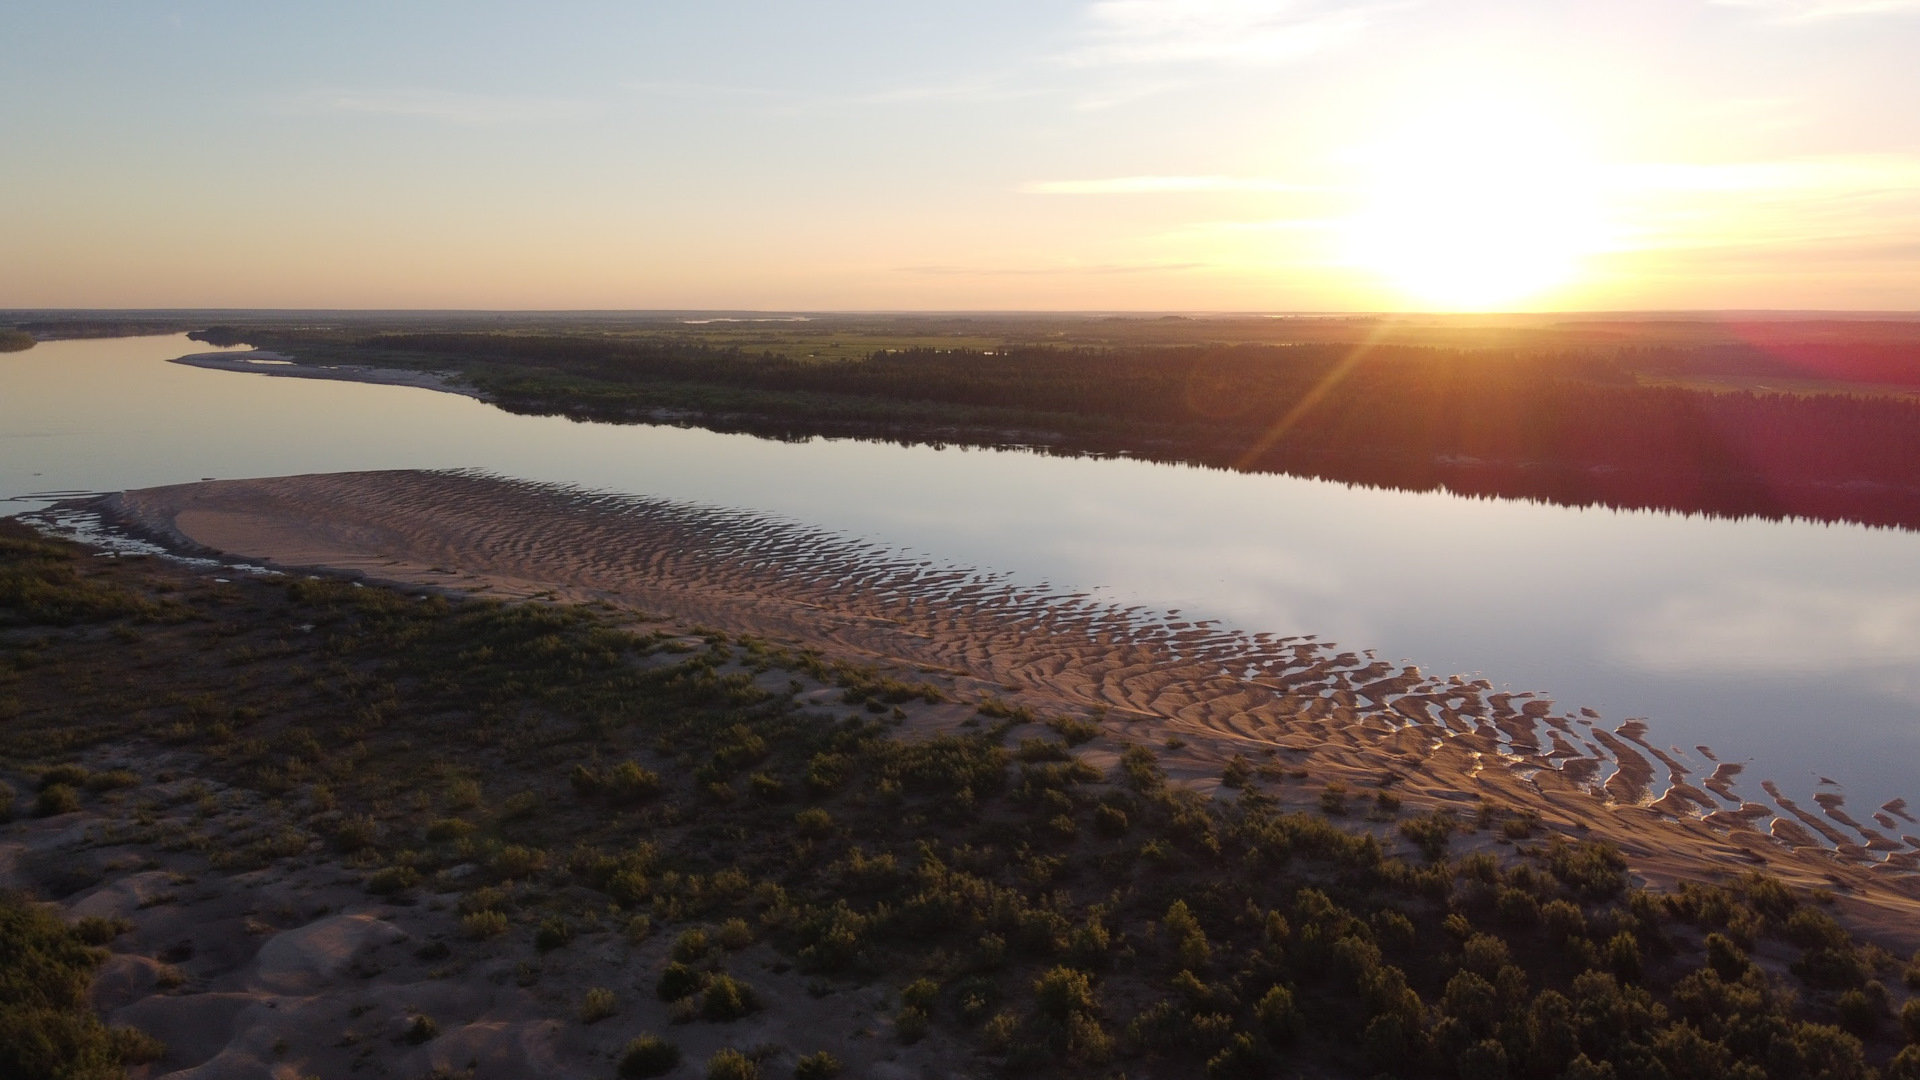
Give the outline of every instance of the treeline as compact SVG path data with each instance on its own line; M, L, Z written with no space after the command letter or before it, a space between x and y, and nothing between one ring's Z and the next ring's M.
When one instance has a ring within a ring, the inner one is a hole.
M30 334L21 330L0 329L0 353L24 351L33 347L36 343L36 339Z
M1699 391L1639 384L1637 371L1754 372L1766 366L1896 382L1920 378L1910 345L1892 344L1811 345L1776 354L1736 347L1536 353L1336 344L1080 348L1017 345L996 349L918 349L876 352L860 363L822 363L768 351L674 340L480 333L360 335L354 350L465 368L505 408L613 419L644 419L664 405L705 417L703 422L779 435L866 434L948 441L1042 443L1060 451L1112 453L1400 488L1726 515L1812 518L1920 528L1920 406L1902 399Z

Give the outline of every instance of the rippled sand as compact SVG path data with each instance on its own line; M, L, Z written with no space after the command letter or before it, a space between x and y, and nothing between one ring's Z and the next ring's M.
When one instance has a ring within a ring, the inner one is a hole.
M110 519L167 542L290 567L327 567L385 580L493 596L606 602L694 625L800 643L840 655L943 671L1037 707L1101 715L1112 730L1154 741L1176 734L1189 741L1193 782L1204 784L1234 752L1307 774L1288 781L1304 791L1338 779L1362 796L1384 783L1414 804L1471 807L1483 801L1538 810L1548 826L1614 839L1650 880L1751 866L1900 906L1920 891L1920 830L1898 799L1862 822L1849 815L1839 794L1822 794L1808 810L1763 780L1764 803L1740 791L1738 767L1696 747L1717 768L1705 778L1651 740L1639 720L1608 726L1591 710L1565 711L1541 696L1495 692L1486 681L1433 676L1318 640L1254 634L1012 581L744 512L634 499L466 473L390 471L215 482L126 492L101 504Z

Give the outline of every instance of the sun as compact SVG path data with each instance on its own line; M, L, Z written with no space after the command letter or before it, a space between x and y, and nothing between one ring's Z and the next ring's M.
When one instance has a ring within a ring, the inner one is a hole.
M1366 152L1362 204L1346 224L1346 261L1381 280L1406 301L1422 307L1461 311L1486 311L1525 305L1578 280L1584 259L1599 249L1602 231L1592 163L1570 136L1542 117L1502 104L1474 104L1438 109Z

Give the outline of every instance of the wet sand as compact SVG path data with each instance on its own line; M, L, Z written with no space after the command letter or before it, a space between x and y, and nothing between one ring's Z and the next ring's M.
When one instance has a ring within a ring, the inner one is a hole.
M1414 808L1449 806L1470 814L1482 803L1536 810L1548 828L1615 841L1650 884L1754 869L1842 894L1864 929L1920 940L1920 839L1903 803L1882 807L1870 824L1849 815L1837 794L1803 807L1762 780L1762 793L1742 792L1738 765L1697 778L1637 720L1610 726L1590 710L1567 710L1538 695L1498 693L1484 680L1434 676L1318 640L1247 633L1010 581L751 514L611 496L471 474L391 471L216 482L126 492L97 504L107 519L178 548L217 553L287 569L326 568L390 582L495 597L607 602L694 626L754 634L857 659L945 673L966 687L1044 709L1096 716L1116 737L1158 742L1176 734L1187 742L1175 773L1205 789L1233 753L1283 766L1292 795L1307 798L1337 780L1362 798L1387 785Z

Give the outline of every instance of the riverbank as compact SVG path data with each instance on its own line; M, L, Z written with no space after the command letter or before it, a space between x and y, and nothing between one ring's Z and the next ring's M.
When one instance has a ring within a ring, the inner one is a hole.
M748 514L709 511L465 474L398 471L219 482L127 492L102 504L109 516L167 542L292 568L315 566L470 595L604 603L869 660L951 672L1041 710L1071 709L1137 739L1185 741L1168 768L1209 793L1233 755L1258 756L1310 778L1296 793L1310 803L1328 784L1471 813L1482 805L1525 807L1553 827L1604 837L1620 846L1651 881L1761 867L1905 906L1920 895L1920 842L1901 833L1902 803L1854 817L1838 796L1807 808L1725 763L1710 776L1693 776L1636 720L1610 727L1589 710L1565 708L1534 694L1495 693L1486 681L1428 675L1316 640L1240 634L1155 613L1113 610L1076 595L1050 595L958 568L941 568Z
M1588 1061L1725 1053L1728 1059L1920 1067L1887 1017L1909 999L1914 904L1880 875L1801 849L1722 858L1700 829L1608 804L1607 785L1511 787L1513 747L1556 717L1446 679L1430 689L1309 640L1270 641L1262 674L1216 662L1235 638L1180 620L1109 619L1090 632L1072 603L751 520L456 474L383 473L194 485L125 493L106 509L174 544L282 555L284 575L50 545L0 521L0 648L9 659L0 772L32 819L0 828L0 886L31 890L111 955L98 963L91 1007L168 1045L144 1075L306 1074L649 1076L733 1049L776 1075L862 1075L1260 1076L1284 1066L1333 1075L1454 1075L1504 1044L1479 1032L1507 1024L1517 1058L1545 1076ZM1251 690L1285 685L1300 703L1292 733L1215 726L1236 675L1244 715L1263 716ZM1759 1041L1720 1041L1722 987L1766 1022ZM1643 1018L1603 1039L1564 1025L1571 1010ZM474 603L545 583L551 603ZM1424 727L1412 716L1423 707L1486 723ZM1102 648L1108 679L1073 648Z

